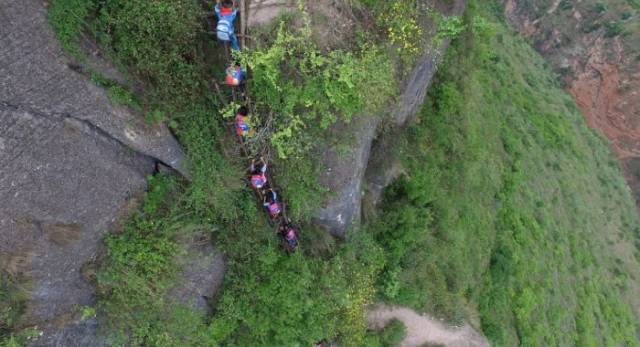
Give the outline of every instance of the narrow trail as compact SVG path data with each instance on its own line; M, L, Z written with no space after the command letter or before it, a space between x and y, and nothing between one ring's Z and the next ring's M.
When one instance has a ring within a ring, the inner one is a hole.
M462 327L453 327L447 326L438 320L427 316L420 315L411 309L403 307L382 305L377 305L368 315L368 322L369 326L375 329L382 329L393 319L397 319L403 322L406 327L406 336L399 347L420 347L427 343L443 345L449 347L489 347L490 345L486 338L472 328L468 324Z

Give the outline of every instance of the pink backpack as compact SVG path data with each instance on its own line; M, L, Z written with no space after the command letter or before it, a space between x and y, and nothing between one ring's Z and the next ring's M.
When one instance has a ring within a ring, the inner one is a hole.
M276 202L272 202L274 203L269 204L268 208L269 212L269 214L273 217L277 216L281 211L279 204Z
M261 189L266 183L267 181L266 177L263 172L262 174L252 175L250 179L251 183L252 186L257 189Z
M293 228L289 227L287 230L287 232L285 238L286 240L290 240L295 239L296 236L295 231Z

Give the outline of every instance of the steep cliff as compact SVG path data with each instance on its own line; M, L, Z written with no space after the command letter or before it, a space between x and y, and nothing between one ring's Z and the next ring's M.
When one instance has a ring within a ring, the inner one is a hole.
M317 212L316 221L332 233L342 236L349 227L357 227L360 222L362 207L362 198L365 193L365 173L370 163L372 145L378 128L382 125L384 117L377 115L358 115L352 123L345 125L340 124L339 136L346 138L353 137L354 139L350 145L351 150L345 154L334 148L327 148L322 160L326 170L320 175L320 182L336 195L330 197L322 208ZM402 127L416 115L424 99L428 87L443 53L450 44L448 38L434 48L426 49L408 75L401 80L401 93L394 104L390 105L386 111L391 115L390 127ZM375 172L371 174L367 186L372 194L374 200L378 199L381 192L392 180L399 170L393 169L393 158L383 156L383 163L377 163ZM466 5L466 0L458 0L453 2L442 1L431 4L448 16L462 15ZM432 30L428 35L436 35ZM374 154L374 158L381 157Z
M602 2L594 1L569 2L561 1L525 1L509 0L504 2L507 19L548 61L561 78L567 91L572 95L584 114L588 125L597 129L611 141L611 145L621 163L627 179L635 194L636 200L640 202L640 175L638 169L640 154L640 34L637 2L611 0Z
M93 304L93 288L82 274L85 265L95 258L102 237L127 210L135 196L146 188L146 176L153 172L156 163L162 163L186 174L186 161L179 145L165 126L149 126L126 108L112 105L103 90L69 67L70 62L62 52L46 19L46 10L42 1L3 1L0 5L0 137L0 201L0 269L15 277L26 292L27 306L19 326L37 326L45 332L38 344L68 346L70 341L83 345L97 345L96 341L78 339L78 335L92 337L84 329L96 329L91 321L77 325L80 307Z

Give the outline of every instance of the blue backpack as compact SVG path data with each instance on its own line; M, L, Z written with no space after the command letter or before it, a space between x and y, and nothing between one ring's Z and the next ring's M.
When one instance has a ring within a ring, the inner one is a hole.
M219 19L216 29L217 33L217 38L222 41L229 41L231 40L231 36L233 33L233 27L231 22L227 19L223 17Z

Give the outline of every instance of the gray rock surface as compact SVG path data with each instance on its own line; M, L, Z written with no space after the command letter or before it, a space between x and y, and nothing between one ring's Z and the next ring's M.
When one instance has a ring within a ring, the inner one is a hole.
M95 85L84 76L69 68L70 60L64 55L46 18L46 8L41 0L1 0L0 7L0 83L0 101L37 111L46 114L65 114L88 122L133 150L154 158L184 174L186 170L185 158L180 146L164 125L147 125L141 117L135 115L124 107L112 105L109 101L104 90Z
M46 347L53 346L76 347L105 347L110 346L107 337L101 334L99 326L99 320L95 317L87 317L83 319L78 313L70 323L61 328L54 326L49 326L43 335L32 340L31 347Z
M93 288L82 276L81 269L96 256L98 246L103 236L126 211L128 200L146 188L146 176L153 172L155 162L165 163L182 173L186 172L184 153L165 126L149 126L126 108L112 105L103 90L69 67L70 62L63 54L47 21L44 1L38 0L0 0L0 165L0 268L19 280L27 292L27 309L20 326L36 326L44 334L33 342L33 346L101 346L105 342L96 333L98 324L92 319L81 321L79 315L80 307L94 305Z
M352 140L350 153L340 153L333 148L327 148L322 158L322 162L326 168L319 178L320 183L330 189L332 195L321 209L317 211L314 221L335 235L342 236L353 221L359 221L361 212L362 186L362 179L369 160L371 145L376 129L380 122L380 118L373 116L362 116L354 118L351 123L345 126L340 130L341 134L337 135L347 141ZM354 139L347 138L354 135Z
M222 283L225 270L225 265L224 258L221 252L214 247L210 238L205 236L210 233L204 233L195 235L190 239L182 243L186 252L180 256L177 262L182 270L181 277L176 286L169 293L170 297L191 308L203 313L211 313L211 309L210 304L215 294Z
M132 195L146 188L145 176L153 171L153 162L147 157L136 154L95 128L73 118L27 110L0 104L0 162L2 166L0 173L0 267L14 276L27 288L27 310L22 320L23 325L36 325L45 332L44 340L51 339L49 333L59 334L57 340L64 340L62 331L68 323L73 323L80 306L91 306L94 302L92 286L81 276L81 267L94 258L100 240L121 213L123 206ZM69 344L48 344L52 346L69 346Z
M327 150L323 162L327 169L320 179L321 183L329 188L335 195L330 198L316 216L316 221L333 234L342 236L350 226L358 226L361 219L363 189L365 185L372 198L374 205L379 200L383 190L402 171L397 162L381 154L374 153L373 158L379 158L367 175L369 179L363 183L371 155L373 142L381 119L375 115L363 115L359 120L347 125L342 125L344 134L353 134L357 140L352 146L352 153L348 155L335 155L335 151L331 149ZM397 103L390 108L395 127L402 127L414 118L423 103L427 89L437 69L437 65L450 42L446 39L437 50L427 50L407 78ZM455 0L448 11L448 15L461 15L466 7L467 0ZM384 143L373 149L385 151L389 146ZM388 140L393 141L393 137Z

